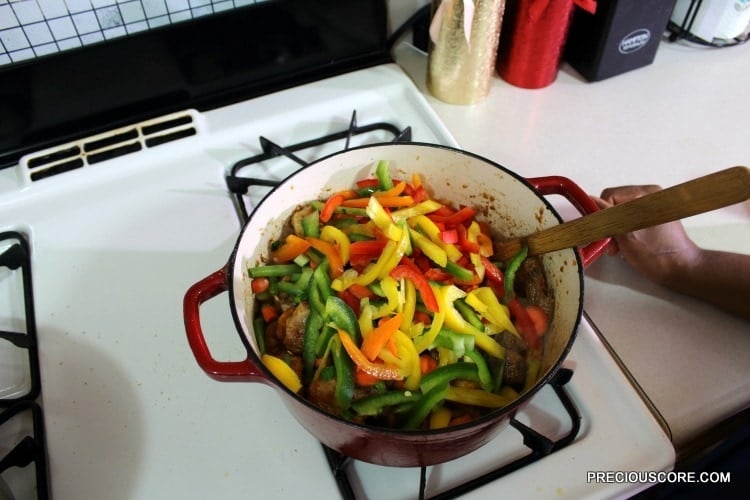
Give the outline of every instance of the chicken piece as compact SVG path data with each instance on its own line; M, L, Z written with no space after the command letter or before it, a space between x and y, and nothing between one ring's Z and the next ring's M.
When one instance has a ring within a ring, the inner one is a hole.
M310 312L310 307L306 302L302 302L295 307L290 308L283 312L278 320L277 335L282 342L285 348L292 354L303 354L305 324Z
M538 257L528 257L522 264L516 274L514 286L516 293L526 298L527 303L536 305L540 307L550 316L552 316L554 307L554 299L549 288L541 261Z
M528 346L525 340L519 336L511 332L506 330L501 333L498 338L498 342L504 347L509 350L512 350L521 353L525 353L528 347Z
M323 381L321 378L315 378L309 385L307 391L307 398L314 404L326 412L336 415L340 414L341 411L336 402L335 395L336 382L335 378Z
M302 223L302 219L306 216L313 212L312 208L309 204L295 210L290 219L290 223L293 231L295 235L302 236L304 233Z
M525 340L509 331L503 331L498 338L498 342L506 349L506 354L503 378L503 383L512 387L518 390L522 389L525 383L527 368L526 354L528 346Z
M277 356L284 352L283 345L278 333L278 321L273 321L266 326L264 333L264 344L266 353Z
M506 352L506 357L503 378L503 383L512 387L517 390L523 389L526 380L527 366L526 356L516 351L508 349Z

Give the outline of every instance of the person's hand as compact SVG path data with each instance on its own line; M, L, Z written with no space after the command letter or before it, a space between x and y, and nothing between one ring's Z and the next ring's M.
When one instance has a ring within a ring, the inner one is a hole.
M682 273L699 259L701 251L690 239L679 220L615 237L609 252L611 254L618 254L632 267L654 282L666 284L678 273ZM593 197L600 208L607 208L659 190L660 186L650 185L642 186L627 186L607 188L601 193L600 198Z

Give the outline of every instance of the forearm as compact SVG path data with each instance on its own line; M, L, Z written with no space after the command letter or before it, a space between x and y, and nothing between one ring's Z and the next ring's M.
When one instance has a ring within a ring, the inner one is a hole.
M712 250L701 250L696 259L679 272L674 272L664 281L664 285L676 291L710 303L726 311L750 320L750 255Z

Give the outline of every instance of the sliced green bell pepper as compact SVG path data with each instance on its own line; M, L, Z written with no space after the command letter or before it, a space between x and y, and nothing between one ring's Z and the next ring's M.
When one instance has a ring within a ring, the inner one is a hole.
M516 274L521 265L526 258L528 253L528 247L524 246L516 255L514 255L508 263L505 270L505 281L504 285L507 299L514 295L514 283Z
M339 328L347 332L358 346L361 341L361 335L358 320L353 310L341 299L335 295L331 295L326 301L325 306L325 317L332 322Z
M447 384L457 379L467 380L476 382L480 382L476 363L464 362L455 363L439 367L423 377L420 384L420 389L425 394L435 387L441 384Z
M414 405L409 412L403 426L406 429L414 429L418 428L429 414L438 404L444 400L448 392L449 384L445 382L436 385L430 390L422 395L422 396Z
M354 393L354 364L344 349L338 337L334 336L331 340L333 361L336 372L336 387L334 391L334 396L337 403L342 410L346 410L350 408Z
M412 402L419 400L421 394L408 391L398 390L400 391L390 391L379 394L372 395L358 400L352 403L352 408L359 414L365 416L372 416L380 414L384 408L395 405Z

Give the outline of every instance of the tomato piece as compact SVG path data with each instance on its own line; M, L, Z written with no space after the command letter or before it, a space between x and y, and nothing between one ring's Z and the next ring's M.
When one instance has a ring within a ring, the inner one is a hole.
M268 304L264 304L261 308L261 315L266 323L269 323L275 320L278 316L278 311L274 305Z
M270 282L267 278L263 277L259 277L253 279L251 283L251 288L254 294L259 294L264 292L270 287Z
M536 328L525 307L515 295L508 303L509 310L512 317L517 328L531 349L538 350L540 346L540 341L539 337L536 333Z

